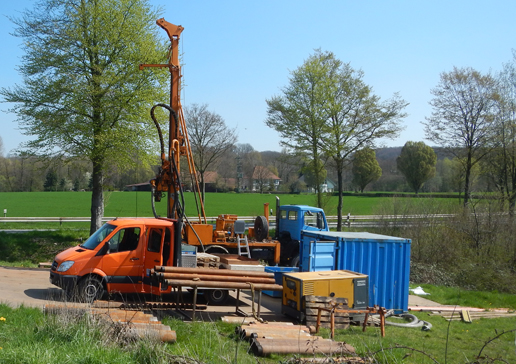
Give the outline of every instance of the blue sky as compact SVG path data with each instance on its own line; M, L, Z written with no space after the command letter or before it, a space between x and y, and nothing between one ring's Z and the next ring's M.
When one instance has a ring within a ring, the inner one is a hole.
M162 7L166 21L185 27L180 40L183 54L183 75L186 86L182 95L182 105L207 103L210 110L221 115L228 126L237 128L238 143L249 143L258 151L279 150L280 135L265 125L266 111L266 99L278 94L288 82L289 72L296 69L317 48L334 52L339 59L364 72L364 79L382 99L388 99L397 91L410 104L406 109L405 129L397 139L384 141L386 146L402 146L408 141L425 141L421 123L430 113L431 89L438 84L440 72L450 72L453 67L470 67L483 72L498 72L503 64L512 61L512 49L516 47L516 1L435 1L359 1L355 0L281 1L150 0L152 5ZM0 35L2 42L0 49L0 87L8 87L22 82L16 70L21 61L20 39L11 36L12 24L5 16L15 16L21 10L32 7L33 1L29 0L2 3L0 10ZM5 154L17 147L20 142L27 139L18 130L14 115L0 112L0 136L3 140ZM0 109L5 110L9 105L0 104Z

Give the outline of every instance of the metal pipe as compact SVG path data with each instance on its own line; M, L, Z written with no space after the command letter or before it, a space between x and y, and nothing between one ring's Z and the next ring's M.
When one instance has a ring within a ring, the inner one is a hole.
M217 275L197 274L171 273L156 273L156 276L160 279L198 279L204 281L218 281L239 282L248 283L246 282L256 283L271 284L275 284L275 279L271 278L253 277L246 277Z
M343 354L341 353L351 354L355 353L355 349L350 345L343 342L335 342L331 340L317 340L305 339L279 340L275 338L273 339L257 339L253 340L251 347L255 355L262 356L274 353L281 354L312 354L316 353L332 355L333 354Z
M208 288L231 289L248 289L261 290L282 291L283 289L282 285L272 284L257 284L236 282L218 281L206 281L184 280L172 280L168 279L164 282L171 286L180 286L191 287Z
M184 273L205 274L218 275L222 274L226 276L242 276L253 277L274 278L274 273L260 272L253 271L233 270L222 269L202 268L188 268L182 267L160 266L155 266L154 269L155 272L168 273Z

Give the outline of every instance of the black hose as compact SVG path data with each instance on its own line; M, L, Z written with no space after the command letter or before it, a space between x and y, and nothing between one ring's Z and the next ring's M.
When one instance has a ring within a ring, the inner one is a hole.
M159 124L156 119L154 112L155 108L159 106L167 109L171 112L175 113L168 105L162 104L157 104L152 107L150 112L151 116L152 119L158 131L158 133L160 141L160 145L161 155L165 154L164 146L164 142L162 133L161 128ZM176 120L178 118L174 116Z

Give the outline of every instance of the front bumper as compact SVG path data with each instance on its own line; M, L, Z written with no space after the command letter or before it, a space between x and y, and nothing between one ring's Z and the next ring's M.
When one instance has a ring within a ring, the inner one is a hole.
M51 270L49 279L51 284L52 284L63 289L64 290L69 291L73 290L76 286L78 280L77 276L66 275L62 275L52 271Z

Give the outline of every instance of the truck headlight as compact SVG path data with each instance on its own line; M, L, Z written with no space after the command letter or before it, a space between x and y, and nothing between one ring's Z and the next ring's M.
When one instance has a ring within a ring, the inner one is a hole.
M75 261L63 261L65 262L61 263L57 270L59 272L64 272L71 268L73 266L74 262Z

